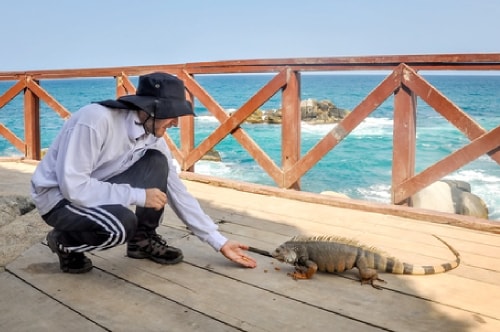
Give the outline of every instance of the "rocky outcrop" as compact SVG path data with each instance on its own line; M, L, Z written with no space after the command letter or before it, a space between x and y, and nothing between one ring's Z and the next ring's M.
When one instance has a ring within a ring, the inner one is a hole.
M434 183L423 189L419 192L412 196L412 206L436 211L473 216L488 219L488 208L484 201L479 197L471 193L471 187L469 183L463 181L451 180L442 180Z
M0 196L0 266L4 266L34 244L40 242L51 228L42 220L30 198L25 196L9 195L11 196Z
M339 108L329 100L325 100L319 101L312 99L308 99L301 102L301 120L311 124L316 124L335 123L343 119L350 112L347 110Z
M301 120L310 124L324 124L340 122L350 111L339 108L329 100L324 100L320 101L313 99L302 100L300 105L301 113ZM282 109L272 110L264 110L258 109L248 117L245 122L253 124L282 124Z

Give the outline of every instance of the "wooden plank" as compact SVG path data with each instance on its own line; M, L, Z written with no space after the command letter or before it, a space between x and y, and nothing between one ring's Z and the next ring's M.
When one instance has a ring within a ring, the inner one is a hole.
M184 306L196 311L200 311L211 317L243 330L262 331L275 331L288 327L298 330L325 331L333 325L341 329L349 331L361 330L374 331L381 329L330 312L289 299L285 296L264 290L258 287L239 281L239 275L248 273L261 274L255 270L239 268L229 262L219 254L207 249L207 245L202 243L195 238L188 237L174 243L183 248L187 246L195 249L198 255L207 254L201 265L193 266L189 259L184 263L175 266L167 267L156 264L149 261L136 261L132 263L121 254L114 251L109 251L97 253L102 260L95 259L98 265L106 270L111 270L122 278L129 280L155 292L163 295ZM234 271L235 275L231 279L217 273L219 264Z
M443 245L428 233L424 232L416 235L414 230L399 230L399 228L379 226L372 232L366 233L367 227L362 225L357 229L349 228L350 224L340 225L327 225L310 222L306 230L314 234L327 234L339 235L356 239L368 245L375 246L409 263L425 265L434 264L440 264L454 259L452 253ZM205 206L205 212L216 220L224 220L219 226L221 230L230 236L236 235L244 238L244 242L255 247L271 251L281 243L298 234L296 225L277 218L263 219L233 212L225 212ZM461 237L454 234L432 232L439 234L460 252L462 260L460 267L452 273L459 273L462 277L492 284L499 285L500 277L500 252L499 248L500 238L487 234L483 240L488 243L488 239L497 240L490 245L482 243L479 237L468 241L466 233ZM185 226L172 214L167 213L164 225L175 228L185 230ZM300 220L297 224L301 224Z
M91 255L96 267L90 274L78 276L59 273L56 257L45 246L37 245L6 267L12 273L102 327L111 330L126 330L122 322L109 322L114 319L152 324L151 329L158 330L157 317L164 322L163 327L173 325L173 329L194 330L186 321L176 322L184 316L184 309L190 312L189 321L201 324L208 320L209 327L242 330L270 330L298 328L319 331L329 330L333 325L347 331L376 330L499 331L500 325L499 263L499 235L393 216L296 201L272 196L256 195L225 188L208 188L203 184L187 182L188 189L197 197L207 213L220 224L221 231L232 238L269 249L298 231L333 232L342 235L352 235L399 256L427 262L430 257L437 260L453 258L452 254L429 234L441 235L461 252L463 260L461 267L448 273L432 276L403 276L380 274L388 282L382 291L359 285L355 271L338 276L320 273L309 281L294 281L285 275L294 268L259 255L251 254L258 260L258 268L241 269L192 236L169 208L159 232L167 235L170 243L181 248L185 255L185 263L174 266L161 266L149 261L124 258L124 246ZM151 307L152 312L140 317L137 309ZM282 316L275 313L283 307L288 308ZM99 298L99 303L89 303L89 298ZM163 321L164 311L173 313ZM138 297L142 301L132 306Z
M73 331L77 332L94 331L106 331L106 330L68 307L52 298L18 278L8 272L2 271L0 274L0 289L3 299L0 303L0 331Z
M300 159L301 133L301 119L300 96L300 73L289 70L287 72L287 85L283 88L282 99L282 113L286 116L282 116L281 135L282 146L281 151L282 168L285 173ZM300 181L286 185L283 178L282 180L278 185L289 189L300 190Z
M19 76L30 75L38 79L70 78L79 77L111 77L116 76L123 72L129 75L138 75L155 71L162 71L173 72L183 70L193 73L222 73L226 72L239 73L275 72L286 67L301 71L312 70L317 71L340 70L374 70L378 71L385 70L391 70L401 63L405 63L417 70L427 69L432 70L500 70L500 53L477 54L449 54L387 55L340 57L292 58L239 60L186 63L182 64L115 67L76 69L16 71L0 72L0 80L16 80Z
M211 205L222 209L248 212L257 217L267 215L269 219L282 218L291 215L305 222L317 219L321 222L327 224L338 223L344 227L360 227L371 232L380 225L406 229L411 225L411 227L425 225L431 234L442 234L456 231L460 234L466 234L471 239L477 237L479 241L490 241L482 243L497 243L498 235L459 227L452 227L448 224L435 223L445 214L429 212L429 216L434 215L433 221L425 221L405 216L391 215L389 211L375 211L324 204L320 197L325 195L314 194L318 203L312 201L302 201L298 200L302 195L309 196L309 193L297 193L292 197L288 195L281 196L269 194L265 191L261 195L257 195L253 192L248 192L226 188L217 188L217 200L213 200L214 196L212 190L207 190L204 184L192 181L184 181L189 191L200 199L207 202ZM409 211L410 216L414 215L410 211L419 209L404 207L397 208ZM462 216L447 214L451 218L461 219ZM496 227L500 229L500 222L489 222ZM279 190L285 193L290 191ZM288 199L294 197L298 199ZM256 204L251 204L252 200Z
M272 259L264 257L257 257L259 266L251 271L242 270L221 262L211 261L212 254L204 249L206 245L192 240L181 246L185 253L186 261L202 268L210 260L210 267L212 271L241 281L314 307L320 308L333 313L341 313L353 319L362 321L373 326L379 326L389 330L437 331L453 331L462 330L467 327L476 330L493 331L500 328L500 318L495 306L489 307L489 294L476 292L481 288L471 288L463 295L465 289L457 283L438 291L443 293L439 298L444 299L454 292L456 299L442 302L429 301L428 297L436 292L435 287L446 285L449 278L446 274L429 277L402 277L387 275L390 285L395 284L394 279L400 279L408 289L418 287L419 297L389 288L379 291L367 286L363 287L349 279L341 278L327 274L317 274L313 280L303 281L295 281L285 275L294 269L290 266L272 264ZM434 278L435 284L428 288L424 285L428 280ZM477 296L473 303L469 305L467 296L472 295ZM423 286L414 286L418 279L425 281ZM480 305L481 311L469 311L475 305ZM459 306L448 304L458 302ZM486 291L492 291L490 286ZM351 327L347 330L355 330Z
M327 206L310 204L295 204L292 208L290 201L274 197L260 196L257 204L252 204L252 199L244 194L226 189L222 191L219 187L216 201L199 200L206 213L218 222L222 221L220 227L223 231L241 236L248 235L246 242L254 246L269 250L273 250L280 243L299 233L312 234L340 235L357 239L368 245L373 245L408 262L418 264L438 264L455 258L450 251L430 234L438 234L458 249L462 257L460 271L465 277L488 283L498 284L500 269L500 239L497 235L467 230L460 228L424 222L416 222L408 219L391 216L382 216L366 212L332 208ZM185 229L184 225L172 213L167 211L164 224ZM198 197L203 197L202 193L195 192ZM416 228L420 229L418 233L414 233ZM245 207L238 206L245 203Z
M258 145L242 128L238 126L233 130L232 135L248 152L254 159L273 179L277 184L280 181L282 174L281 170L274 162ZM221 106L190 76L184 71L181 76L190 92L214 115L221 124L228 119L229 115L225 113Z
M393 144L392 175L391 200L393 204L410 205L409 197L404 197L403 200L396 201L392 189L405 180L412 177L415 171L416 130L416 97L406 86L402 85L395 93L394 99Z
M299 234L312 234L337 235L356 238L370 245L377 246L384 250L397 254L411 242L413 252L421 252L420 247L425 246L432 254L443 248L441 260L453 258L445 247L430 234L437 234L459 249L465 264L468 260L475 265L482 264L484 268L495 270L495 266L500 267L500 237L496 235L465 230L460 228L421 222L412 222L406 219L390 220L396 217L385 216L381 218L374 214L330 208L319 205L304 209L302 204L292 207L288 204L281 204L278 199L271 199L264 203L261 197L260 206L251 207L252 214L225 209L226 215L216 215L217 207L212 207L202 202L206 212L216 220L222 218L226 222L220 226L225 227L229 222L238 226L259 228L281 235L291 236ZM272 212L261 211L263 206L272 207ZM220 201L227 201L223 194L219 192ZM249 204L251 199L241 199ZM419 228L419 232L415 234L415 228Z
M66 120L71 116L71 113L53 97L45 90L39 85L37 81L33 80L30 76L29 78L28 76L26 85L28 89L27 91L31 91L35 95L42 100L51 108L58 113L61 117Z
M286 84L286 71L282 71L273 78L234 113L222 123L204 140L194 149L186 159L186 165L190 166L200 159L203 156L212 148L235 129L250 115L273 96L278 90Z
M496 316L496 309L500 304L500 284L499 280L500 274L500 256L490 258L478 255L473 258L461 249L460 245L454 245L462 254L462 267L467 260L472 261L473 265L466 265L467 272L465 276L461 275L463 268L458 268L443 275L428 276L422 277L418 276L406 276L402 277L383 274L383 278L391 280L390 284L384 287L418 297L423 297L422 292L429 288L429 284L439 281L432 289L439 289L427 295L427 300L439 303L444 303L450 306L473 312L480 312L490 317L500 318ZM392 253L404 261L425 265L442 263L454 259L452 254L436 240L425 233L421 234L408 230L406 239L401 239L398 235L391 234L383 236L372 235L366 236L368 246L374 243L367 240L379 238L379 243L391 243L381 248L393 247ZM245 223L244 227L232 223L231 216L226 216L224 223L220 224L220 229L234 238L236 234L247 243L254 237L260 241L268 237L262 236L265 231L251 228L250 222ZM306 229L328 229L324 225L315 227L313 223L309 223ZM254 227L259 227L265 230L269 229L269 224L253 223ZM415 237L434 241L436 243L414 242ZM283 229L287 227L293 230L292 223L286 225L282 225L281 234L286 233ZM499 294L492 300L487 300L491 294ZM173 218L169 218L169 223L175 222ZM459 299L453 294L461 293ZM486 275L482 279L478 273ZM499 247L494 248L500 253ZM499 302L493 305L491 301ZM255 246L255 242L249 243ZM407 287L410 283L413 287ZM277 241L276 245L282 243ZM252 218L247 216L247 220ZM482 251L487 251L487 247Z
M7 270L71 309L106 330L111 331L231 331L238 330L208 316L203 313L192 310L173 301L168 298L142 286L114 276L114 271L104 271L98 267L88 273L80 275L73 275L61 273L59 269L57 258L46 246L40 244L31 248L16 260L7 266ZM123 256L123 247L118 247L116 251L118 256ZM128 271L129 260L123 268Z
M499 147L500 135L500 126L475 139L470 143L447 156L426 169L417 175L405 181L394 188L394 194L397 201L414 194L419 190L422 189L472 161L474 161L482 155Z
M40 127L40 110L39 99L33 91L29 88L24 91L24 125L25 147L24 155L29 159L40 160L41 154ZM27 77L26 80L26 86L33 84L31 78Z
M434 87L415 71L411 68L405 65L404 68L404 74L402 77L403 83L407 85L430 106L432 107L447 120L463 133L467 137L472 141L488 132L483 128L466 113ZM498 163L500 164L500 150L495 151L485 151L489 156Z
M2 123L0 123L0 135L1 135L11 143L15 146L14 147L24 154L26 150L26 146L24 142L20 138L16 136L14 132L13 132Z
M0 109L2 108L19 94L22 92L25 86L25 81L26 80L22 79L18 81L0 96Z
M395 228L412 231L425 225L425 229L431 234L454 236L453 234L463 235L470 240L474 240L479 243L498 244L498 235L464 228L424 221L403 217L360 210L343 208L329 205L304 202L268 195L249 195L244 192L227 188L217 188L217 195L212 194L215 188L209 190L202 184L190 181L185 181L189 191L208 205L223 210L232 210L253 216L256 218L267 219L275 221L281 220L285 222L290 218L295 219L305 224L316 221L321 224L334 225L346 228L351 228L366 232L367 225L371 225L377 229L381 226L390 227L383 231L393 232ZM404 208L409 211L413 208ZM213 197L219 198L215 201Z
M184 156L186 156L194 149L195 143L195 125L194 116L183 116L179 118L180 132L180 141L182 153L182 159L178 159L179 164L186 170L194 172L195 169L193 165L189 167L185 167L183 164ZM186 99L190 102L192 110L194 111L194 97L192 93L186 91Z
M209 184L213 186L233 189L237 191L249 193L257 195L264 195L288 199L292 201L312 203L333 207L355 212L359 211L366 212L371 212L375 214L382 214L388 217L392 216L397 218L402 217L412 219L416 221L429 221L436 224L453 225L472 230L477 230L496 234L500 234L500 223L496 221L492 221L481 218L416 208L379 203L356 199L336 197L314 193L289 190L263 185L256 184L233 180L224 179L203 175L186 172L181 172L180 177L188 182L202 184Z

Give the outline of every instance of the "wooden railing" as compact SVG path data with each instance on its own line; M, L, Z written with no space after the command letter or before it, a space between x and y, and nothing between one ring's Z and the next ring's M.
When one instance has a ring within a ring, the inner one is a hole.
M135 88L129 77L156 71L164 71L175 75L184 81L190 101L198 100L221 124L195 147L195 129L193 117L182 117L180 123L180 147L166 134L165 139L183 170L194 171L195 163L227 136L232 135L246 150L279 187L300 189L300 178L338 144L389 97L394 96L393 160L392 165L392 204L406 204L411 196L428 185L485 154L500 164L500 125L489 131L483 128L419 74L420 70L488 71L500 69L500 54L450 54L442 55L385 56L317 58L246 60L167 65L65 70L54 70L15 72L0 72L0 81L13 81L13 85L0 96L0 109L20 94L24 94L25 140L21 139L0 122L0 133L29 159L39 160L41 156L40 137L40 101L44 102L63 118L70 117L70 112L39 85L41 80L92 77L115 77L117 96L134 93ZM376 71L390 71L375 89L311 149L301 157L300 109L301 72ZM415 175L416 129L416 101L417 95L467 137L471 142L419 173ZM273 73L272 78L234 113L229 116L221 106L196 80L196 74L223 74L227 73ZM245 131L241 125L250 115L281 90L282 96L282 132L281 165L277 165Z

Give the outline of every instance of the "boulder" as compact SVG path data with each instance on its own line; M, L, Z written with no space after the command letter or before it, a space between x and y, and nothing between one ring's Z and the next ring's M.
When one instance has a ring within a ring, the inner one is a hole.
M470 184L464 181L450 180L442 180L434 183L423 189L419 192L412 196L412 206L442 212L473 216L488 219L488 208L484 201L479 197L471 193L471 188Z
M329 100L324 100L318 101L314 99L309 99L301 101L301 120L313 124L335 123L341 120L350 113L349 111L344 109L338 108L334 103Z
M31 199L26 196L8 195L10 196L0 196L0 221L0 266L4 266L10 262L27 249L34 244L41 242L47 233L51 228L41 219Z
M203 160L208 161L220 162L221 161L221 157L219 152L214 149L210 149L201 159Z
M252 113L246 120L247 123L255 124L259 124L264 122L264 114L262 110L260 109L258 109Z
M4 196L0 196L0 227L7 225L19 216L23 215L30 211L35 209L35 206L30 197L25 196L17 195L8 195Z

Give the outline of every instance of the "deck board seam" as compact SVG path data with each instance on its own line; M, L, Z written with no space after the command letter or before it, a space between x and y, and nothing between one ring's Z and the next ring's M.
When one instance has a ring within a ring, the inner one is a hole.
M382 330L382 331L395 332L395 331L382 326L365 321L359 319L348 315L344 313L325 308L290 296L285 295L280 293L249 282L244 281L216 271L209 267L200 266L194 263L184 261L184 263L192 266L198 268L208 271L209 273L213 273L219 276L230 279L237 282L253 287L280 297L289 300L299 303L303 305L333 314L337 315L343 318L358 322L364 324L368 326Z
M91 322L105 331L112 332L112 330L106 327L82 313L74 308L63 302L59 300L55 297L39 288L18 275L7 267L5 267L5 272L8 273L22 282L32 288L56 302L71 311L90 322Z

